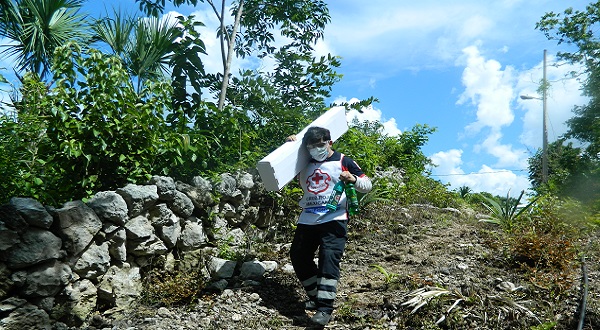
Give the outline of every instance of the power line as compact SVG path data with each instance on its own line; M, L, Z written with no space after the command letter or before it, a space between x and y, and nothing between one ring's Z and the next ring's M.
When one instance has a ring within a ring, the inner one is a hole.
M517 169L515 170L500 170L496 171L480 172L463 173L447 174L432 174L429 176L455 176L474 175L489 174L513 172L519 172L528 171L528 169Z

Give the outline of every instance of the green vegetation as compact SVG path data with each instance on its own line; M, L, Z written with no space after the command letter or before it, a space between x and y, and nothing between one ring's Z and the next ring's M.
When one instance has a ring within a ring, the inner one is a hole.
M205 281L204 277L201 273L194 271L177 271L172 273L156 270L151 270L144 278L143 302L148 305L153 306L170 306L186 304L193 304L200 296L205 287Z
M554 40L559 44L567 44L575 46L557 54L559 58L571 63L579 64L584 68L583 72L572 73L583 81L583 94L589 97L590 101L587 105L577 106L573 109L574 116L567 121L568 130L563 139L558 140L549 146L548 159L548 170L549 178L547 183L540 182L541 157L539 153L530 161L530 178L537 192L549 192L561 197L571 197L581 201L595 212L600 212L600 87L600 57L597 53L600 47L597 31L590 27L597 26L600 21L600 2L596 1L589 4L584 11L579 11L568 8L562 13L549 12L545 14L537 24L536 28L543 32L549 40ZM567 139L576 139L585 147L574 147Z
M487 202L482 205L490 212L491 218L482 220L482 221L501 225L506 230L510 231L515 224L515 223L522 214L528 211L536 201L535 198L526 205L519 208L521 200L525 192L521 191L519 197L515 199L511 199L508 192L505 199L498 203L495 199L483 196Z
M57 0L8 0L0 15L0 36L13 41L2 54L14 54L19 60L15 71L23 75L10 104L4 105L0 114L0 166L3 179L0 183L0 203L14 196L32 196L47 204L59 204L68 200L85 198L97 191L115 189L131 182L144 182L151 174L168 175L184 181L193 176L250 167L281 143L284 137L295 132L329 108L325 103L332 85L341 78L334 70L341 64L336 56L314 57L311 52L329 18L325 3L308 0L304 6L294 6L292 1L263 12L262 1L245 1L243 9L244 19L235 18L242 32L232 39L238 41L223 49L223 56L240 57L261 53L274 59L273 72L245 70L229 79L229 74L205 72L203 64L204 43L194 28L201 23L191 17L179 17L175 21L158 19L164 8L152 2L140 3L151 17L127 16L119 12L92 22L80 19L82 2ZM270 23L284 26L280 31L290 43L275 48ZM26 13L45 12L48 16L37 20ZM174 1L174 5L199 4L195 1ZM61 21L48 19L64 11ZM231 66L231 61L223 62L225 73ZM230 26L223 25L224 32L231 33ZM219 18L226 22L226 13L220 13ZM219 99L218 105L210 98Z
M377 269L384 277L385 284L388 285L390 284L398 278L398 274L392 272L388 272L385 268L380 265L376 264L372 264L371 267Z
M254 167L256 162L282 143L285 136L292 135L332 106L325 103L334 85L342 78L335 70L342 64L339 56L314 57L312 49L331 18L323 1L279 1L277 6L267 1L234 2L230 15L215 9L220 22L235 22L229 26L223 24L216 37L222 43L223 71L204 72L204 39L193 29L201 23L188 16L171 21L160 20L165 2L138 1L148 17L124 15L118 12L92 22L82 19L81 0L7 0L0 13L0 36L11 42L1 54L17 56L15 69L21 79L11 102L0 109L0 204L15 196L34 197L43 203L56 205L69 200L86 198L98 191L115 189L131 182L144 182L152 175L168 175L184 182L193 176ZM353 122L349 131L333 146L355 159L375 182L373 192L359 196L364 210L352 224L365 230L363 235L396 236L404 230L395 223L403 211L391 213L378 210L382 206L404 207L415 204L491 213L490 222L503 226L497 236L498 259L528 275L532 282L559 295L571 282L580 238L600 224L600 63L598 39L588 27L600 23L600 2L589 6L586 12L567 10L563 14L547 13L536 26L550 38L576 45L576 51L557 54L563 59L585 65L585 94L591 98L588 105L576 107L566 135L549 146L549 182L541 182L541 152L530 158L530 180L534 189L529 204L519 209L524 192L517 198L493 196L484 192L476 193L466 186L454 191L428 175L429 160L421 149L437 129L420 123L396 136L387 136L380 122ZM167 305L194 299L203 287L199 274L154 274L148 278L148 300ZM245 69L231 73L232 61L254 54L272 59L275 67L269 72ZM273 197L273 204L291 205L283 210L292 219L301 190L294 182ZM220 256L236 259L244 257L225 241L218 247ZM389 285L398 276L374 264ZM275 45L274 26L290 43ZM195 0L172 0L173 4L213 5ZM282 222L279 229L289 234L295 224ZM352 106L365 106L377 100L371 97ZM586 147L575 147L570 139L576 139ZM6 86L5 74L0 74L2 89ZM349 318L354 314L349 306L345 313ZM393 229L378 232L385 225ZM377 215L379 223L368 220ZM427 218L425 210L417 216ZM429 284L425 279L414 283Z

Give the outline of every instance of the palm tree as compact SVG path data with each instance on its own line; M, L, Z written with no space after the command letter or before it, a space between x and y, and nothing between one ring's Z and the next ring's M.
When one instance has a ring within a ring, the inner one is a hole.
M132 78L137 80L138 92L144 80L155 77L168 72L170 59L173 55L179 38L183 36L183 30L179 26L177 20L169 19L159 19L155 17L147 18L137 18L133 16L128 16L115 11L114 18L105 18L95 21L93 28L95 34L93 40L104 42L110 47L113 53L121 58Z
M95 21L92 26L94 34L92 41L101 41L107 44L115 55L123 58L128 51L128 48L132 32L135 27L135 16L131 16L121 13L120 11L114 10L113 17L104 17Z
M469 187L465 185L462 186L458 188L458 192L459 196L463 199L465 199L472 193L472 189Z
M86 40L87 28L86 15L78 12L85 0L14 0L1 0L2 10L0 17L0 36L9 39L13 43L2 45L4 49L0 54L16 57L16 68L18 72L27 71L35 72L43 78L49 74L54 50L59 46L73 40L81 42Z

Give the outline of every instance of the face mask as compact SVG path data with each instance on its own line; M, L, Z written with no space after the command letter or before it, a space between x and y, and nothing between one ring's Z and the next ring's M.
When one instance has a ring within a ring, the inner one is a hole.
M327 157L329 152L327 146L323 146L325 147L318 147L309 149L309 152L313 159L320 162L320 161L324 161Z

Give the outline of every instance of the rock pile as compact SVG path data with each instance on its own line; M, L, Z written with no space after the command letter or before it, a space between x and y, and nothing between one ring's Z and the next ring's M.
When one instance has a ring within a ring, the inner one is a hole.
M246 234L249 228L258 228L258 235L266 235L281 213L275 200L266 193L257 175L243 172L233 174L225 173L213 180L196 176L190 184L175 181L170 177L155 176L145 185L130 184L115 191L98 192L88 201L71 201L58 208L43 205L34 199L15 197L7 204L0 206L0 329L51 329L50 325L58 322L68 326L80 326L99 305L124 309L141 295L141 268L158 259L164 260L165 267L173 268L176 263L190 267L205 267L201 270L213 279L214 285L223 289L227 287L227 281L238 269L242 272L235 276L252 282L278 267L274 262L253 261L238 265L234 262L221 259L207 253L207 246L224 241L233 246L244 244L248 238Z

